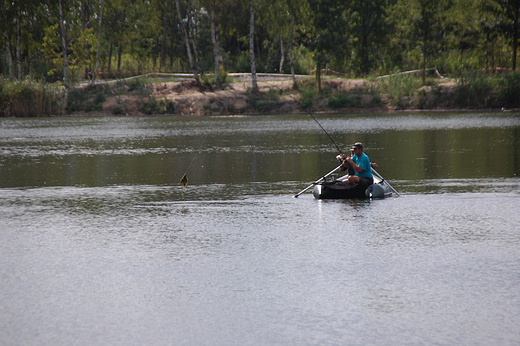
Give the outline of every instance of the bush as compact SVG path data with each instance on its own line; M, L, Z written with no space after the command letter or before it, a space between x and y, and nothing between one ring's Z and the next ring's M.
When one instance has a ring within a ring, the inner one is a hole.
M308 79L310 80L303 81L300 86L298 90L301 100L301 104L305 107L309 107L312 105L313 101L314 100L318 98L318 90L315 85L316 81L315 79Z
M65 97L65 91L60 87L40 81L36 81L29 79L22 81L16 81L12 82L4 79L0 79L0 116L9 116L26 117L56 115L63 111L63 105Z
M353 99L348 98L346 95L336 95L329 98L328 103L327 102L328 107L335 109L340 108L344 108L348 107L353 108L360 108L363 106L359 98Z
M144 98L139 101L139 110L146 114L171 114L175 113L175 108L174 103L166 99L158 101L152 94L150 97Z
M380 85L381 93L388 94L391 99L399 99L403 97L411 96L415 91L422 86L422 79L409 75L399 75L395 76L392 76L381 80Z
M214 73L210 73L208 74L202 73L200 76L200 82L205 85L212 86L216 85L216 77ZM219 83L222 84L226 83L228 80L227 75L228 77L228 74L226 70L221 66L220 68L219 66Z
M503 83L500 83L500 91L499 89L500 98L504 105L510 107L520 107L520 72L512 72L514 73L504 75L503 79Z
M110 94L110 87L107 85L92 85L82 88L71 88L68 93L66 110L70 112L79 111L84 111L88 112L93 111L102 111L103 107L102 105L106 100L106 94Z
M305 109L306 110L310 109L312 107L313 103L312 99L303 99L301 102L301 104Z
M475 108L492 106L496 100L496 89L498 80L494 77L487 76L479 72L470 72L463 74L459 81L459 85L455 89L456 96L455 97L455 105L465 107L475 107Z
M265 98L268 100L278 101L280 98L280 94L281 90L273 89L275 88L269 88L268 92L265 94Z

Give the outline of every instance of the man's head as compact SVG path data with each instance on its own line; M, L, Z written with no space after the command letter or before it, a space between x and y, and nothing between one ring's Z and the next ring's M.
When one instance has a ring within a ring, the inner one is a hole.
M353 154L358 155L363 152L363 147L362 143L358 142L357 142L353 145L352 145L351 149L350 149Z

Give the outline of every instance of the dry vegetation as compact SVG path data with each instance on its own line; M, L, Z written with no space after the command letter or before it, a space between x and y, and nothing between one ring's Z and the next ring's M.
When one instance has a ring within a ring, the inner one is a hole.
M302 113L307 109L314 112L335 112L386 111L405 108L410 109L417 109L418 95L410 95L406 101L396 101L390 95L382 94L377 90L380 83L359 79L346 80L342 79L324 81L322 94L318 93L314 86L304 85L298 90L292 90L292 82L259 82L260 93L254 96L251 92L250 83L231 83L218 90L208 87L199 88L193 81L183 82L171 82L155 84L150 94L145 96L128 93L124 95L118 95L108 96L99 111L128 115L157 114L157 113L183 115L219 115L242 114L269 114ZM331 100L338 97L342 95L348 101L343 104L333 105ZM143 103L148 103L152 101L158 107L143 107ZM450 89L454 83L442 83L442 88ZM432 89L425 87L417 91Z
M283 114L311 112L322 113L383 112L399 110L516 109L520 106L520 74L514 73L508 75L496 76L473 74L457 80L432 78L423 83L421 78L407 76L378 79L323 79L321 92L317 89L315 80L310 78L299 82L297 90L293 89L292 81L258 81L259 92L254 95L251 91L251 82L226 83L222 88L217 89L210 85L197 86L194 81L153 83L149 81L141 81L121 82L113 84L100 84L69 89L66 99L58 93L51 93L45 104L54 105L62 104L62 108L50 107L45 111L20 109L19 104L31 105L36 103L27 101L35 84L31 82L14 84L4 83L0 95L0 113L4 116L41 116L62 114L79 115L136 115L161 114L202 116L208 115L261 114Z

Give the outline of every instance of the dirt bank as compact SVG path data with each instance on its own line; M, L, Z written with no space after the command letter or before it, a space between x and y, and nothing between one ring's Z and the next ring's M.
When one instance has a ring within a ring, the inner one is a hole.
M453 80L443 79L430 86L423 86L405 96L390 95L380 91L380 83L361 79L328 79L323 82L323 89L327 91L322 96L314 95L311 91L301 93L292 89L292 81L280 81L258 82L260 92L256 95L251 93L251 82L226 84L222 89L216 90L209 86L197 87L194 81L158 83L146 86L148 93L132 93L133 88L127 88L127 92L115 94L107 93L104 101L95 112L72 112L76 114L112 113L118 115L166 114L201 116L206 115L261 114L276 114L303 113L302 103L310 111L316 113L377 112L401 110L449 110L465 108L457 105L455 92L456 84Z

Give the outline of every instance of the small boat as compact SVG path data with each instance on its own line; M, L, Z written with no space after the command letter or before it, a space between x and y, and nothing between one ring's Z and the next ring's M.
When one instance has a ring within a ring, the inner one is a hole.
M383 198L392 196L392 188L386 181L378 176L374 175L374 184L368 186L359 184L354 184L342 181L348 178L348 175L335 179L325 180L314 185L313 194L316 199L339 199L374 198Z

